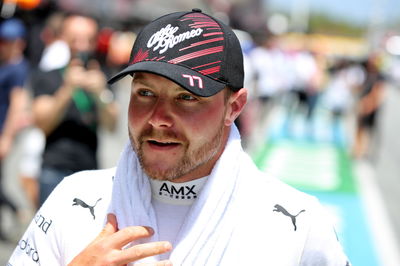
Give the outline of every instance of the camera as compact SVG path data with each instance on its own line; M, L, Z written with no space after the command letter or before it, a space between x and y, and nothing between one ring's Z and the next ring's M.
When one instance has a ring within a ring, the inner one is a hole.
M90 52L81 52L79 53L78 53L77 57L82 63L83 67L87 69L88 67L88 63L95 58L93 56Z

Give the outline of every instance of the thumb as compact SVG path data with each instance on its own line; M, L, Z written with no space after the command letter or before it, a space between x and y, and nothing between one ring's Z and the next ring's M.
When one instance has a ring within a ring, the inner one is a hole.
M91 59L88 63L88 69L91 70L100 70L100 66L99 62L93 59Z
M73 58L68 65L70 67L79 66L83 66L83 62L78 58Z

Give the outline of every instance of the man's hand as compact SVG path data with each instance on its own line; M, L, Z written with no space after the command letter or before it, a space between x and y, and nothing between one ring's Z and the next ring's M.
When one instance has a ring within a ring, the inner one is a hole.
M150 227L140 226L133 226L118 230L116 218L114 214L108 214L107 219L107 223L102 231L93 242L92 242L67 265L70 266L82 266L86 265L97 266L112 266L123 265L148 257L164 253L169 251L173 248L170 243L166 241L154 242L136 245L126 249L121 249L126 245L132 241L144 238L149 237L155 232ZM168 266L173 264L169 261L162 261L147 265Z
M82 65L82 62L78 59L72 59L65 71L64 76L64 87L69 89L72 93L75 89L83 87L87 79L86 70Z
M86 91L90 92L96 96L99 97L102 91L106 89L107 84L107 80L105 75L101 70L100 65L97 61L93 60L91 60L88 64L88 68L85 74L86 77L83 86Z

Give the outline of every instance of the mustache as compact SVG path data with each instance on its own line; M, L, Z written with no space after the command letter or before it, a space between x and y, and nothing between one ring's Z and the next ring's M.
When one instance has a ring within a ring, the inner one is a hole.
M151 129L147 129L143 131L140 135L139 139L143 142L146 140L151 139L160 140L164 140L172 142L177 142L186 141L186 138L181 135L176 133L176 132L168 130L156 130L152 128Z

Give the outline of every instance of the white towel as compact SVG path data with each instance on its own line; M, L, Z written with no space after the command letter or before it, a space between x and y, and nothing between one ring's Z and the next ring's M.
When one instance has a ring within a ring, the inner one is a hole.
M127 143L118 163L114 180L112 192L112 197L108 213L116 214L119 229L120 229L130 226L149 226L153 228L155 233L150 239L139 241L135 241L126 247L145 242L151 242L158 241L157 226L156 218L154 210L151 204L151 189L148 177L142 172L140 164L136 155L133 151L130 143Z
M240 142L240 136L236 127L232 125L231 132L225 150L214 168L207 182L203 188L197 200L192 207L178 235L170 257L174 265L218 265L223 256L234 228L234 218L231 211L234 207L234 192L236 188L239 174L240 157L244 154ZM142 171L138 160L130 145L127 144L118 164L113 187L113 192L110 211L116 215L119 228L135 225L142 225L151 226L155 231L155 235L146 241L158 241L156 217L151 202L151 190L148 178ZM140 261L153 261L159 258L153 257Z

